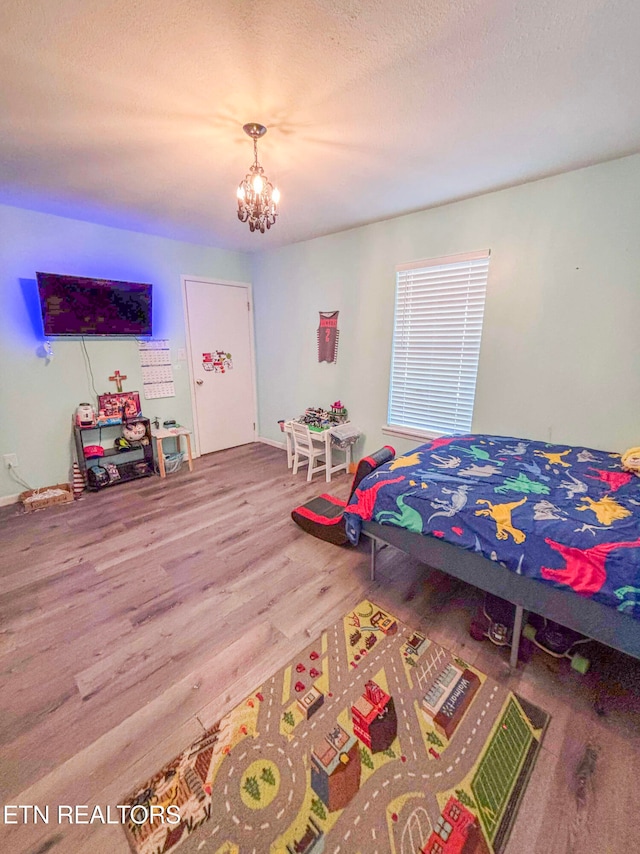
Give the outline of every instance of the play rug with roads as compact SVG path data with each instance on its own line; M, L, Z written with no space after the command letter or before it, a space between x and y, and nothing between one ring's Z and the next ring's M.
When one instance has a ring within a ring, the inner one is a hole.
M125 800L133 806L124 831L135 854L156 854L179 848L181 854L277 854L474 854L503 851L534 763L549 715L502 687L469 664L408 627L370 601L363 601L192 745ZM164 809L164 814L177 824L157 819ZM155 813L155 821L143 820Z

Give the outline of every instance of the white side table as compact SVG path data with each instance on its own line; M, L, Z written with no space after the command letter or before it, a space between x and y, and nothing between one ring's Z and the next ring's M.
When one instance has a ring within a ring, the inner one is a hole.
M189 429L182 427L175 427L173 428L152 428L151 433L152 437L156 440L156 447L160 477L165 479L166 475L164 460L164 456L162 444L165 439L175 439L178 452L181 452L181 437L186 436L187 453L189 470L193 472L193 465L190 435Z

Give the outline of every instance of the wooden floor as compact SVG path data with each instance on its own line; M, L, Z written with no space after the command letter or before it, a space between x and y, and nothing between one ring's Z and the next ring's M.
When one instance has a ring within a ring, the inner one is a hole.
M584 678L542 653L510 676L504 651L468 638L469 615L480 600L478 591L387 549L380 555L377 583L369 583L367 550L330 546L303 533L289 518L291 508L326 489L318 477L311 485L287 471L284 452L256 443L196 460L194 473L138 481L84 497L80 503L22 516L14 506L0 511L0 660L0 804L114 804L180 751L328 625L366 595L551 713L551 723L508 848L509 854L640 852L637 789L640 773L640 663L600 647L590 673ZM120 826L60 827L54 823L0 828L0 852L117 854L129 851ZM346 497L348 478L336 477L330 491Z

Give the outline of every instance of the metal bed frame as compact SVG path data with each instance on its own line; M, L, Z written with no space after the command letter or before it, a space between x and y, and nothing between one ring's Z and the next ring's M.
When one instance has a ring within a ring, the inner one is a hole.
M380 546L389 545L434 568L513 603L516 607L510 665L514 670L517 665L519 645L525 610L541 615L613 648L640 659L640 621L591 599L579 596L571 590L555 587L515 573L477 553L463 549L431 536L426 536L395 527L364 521L361 533L370 540L371 579L375 581L376 559Z

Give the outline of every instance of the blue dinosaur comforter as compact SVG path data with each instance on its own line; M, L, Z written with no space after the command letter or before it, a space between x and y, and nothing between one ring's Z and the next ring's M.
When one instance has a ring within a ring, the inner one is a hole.
M345 510L348 538L357 545L363 520L400 527L421 534L438 537L454 545L478 552L518 573L552 584L572 588L576 593L596 600L640 620L640 478L621 469L620 454L525 440L476 434L435 439L379 468L362 481Z

